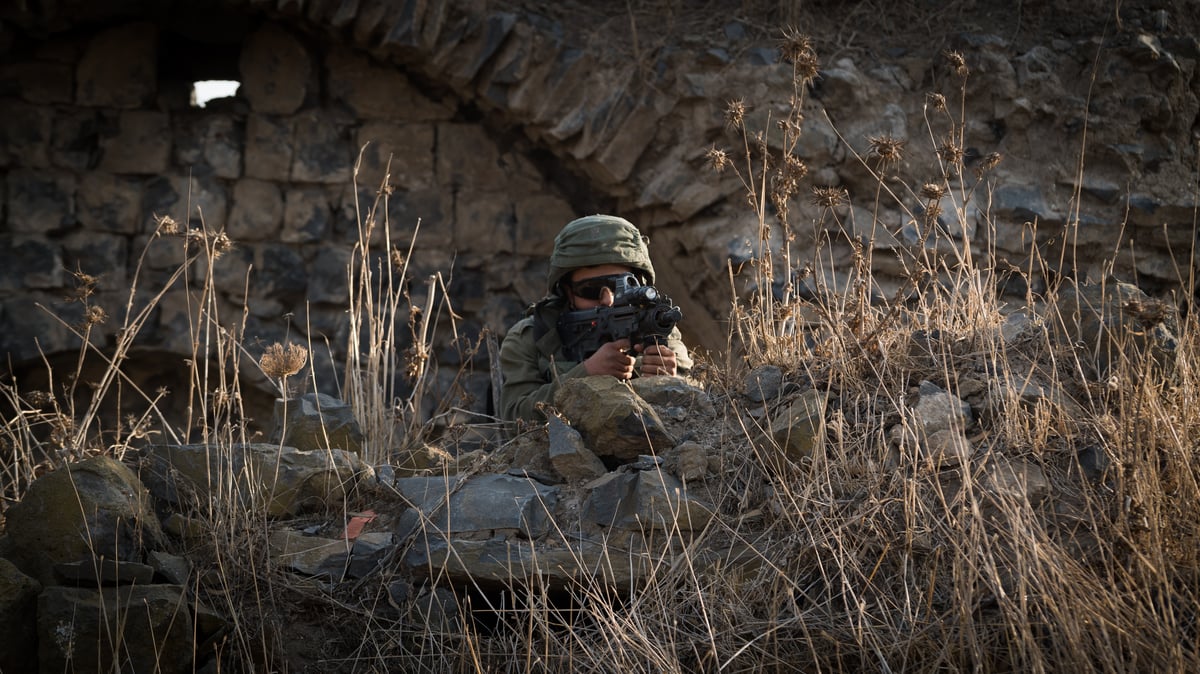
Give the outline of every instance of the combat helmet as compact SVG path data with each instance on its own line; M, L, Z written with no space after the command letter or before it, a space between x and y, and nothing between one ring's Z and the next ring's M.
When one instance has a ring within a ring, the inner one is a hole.
M634 225L625 219L616 216L596 214L576 219L566 225L556 237L548 274L548 288L553 293L560 281L574 269L605 264L617 264L630 267L643 275L645 284L653 284L655 277L646 239Z

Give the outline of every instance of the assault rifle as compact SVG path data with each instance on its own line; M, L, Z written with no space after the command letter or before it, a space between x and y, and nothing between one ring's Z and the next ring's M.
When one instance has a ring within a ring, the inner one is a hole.
M561 314L557 326L563 346L564 355L570 360L581 361L591 356L605 343L629 338L631 347L639 343L644 345L665 344L667 336L682 318L681 310L652 286L638 286L616 297L611 307L601 306L589 309L570 311Z

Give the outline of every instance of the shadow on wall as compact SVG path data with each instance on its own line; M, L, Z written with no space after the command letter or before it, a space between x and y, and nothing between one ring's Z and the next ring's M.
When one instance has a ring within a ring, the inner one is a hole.
M193 378L199 378L187 356L161 350L143 349L131 351L101 402L96 417L100 433L87 433L88 438L101 437L106 449L123 446L137 447L147 442L186 441L189 427L192 441L197 441L203 431L232 427L237 434L244 426L247 441L261 440L269 433L276 392L258 372L241 372L237 395L230 397L220 392L221 372L208 372L206 381L196 382L199 390L208 391L203 400L189 399ZM0 379L0 386L16 388L20 392L21 410L13 409L14 402L7 390L0 401L0 414L8 421L20 414L28 422L35 438L52 446L55 433L62 433L62 423L77 424L85 418L93 396L108 372L108 365L93 355L80 362L78 352L58 352L40 360L18 363Z

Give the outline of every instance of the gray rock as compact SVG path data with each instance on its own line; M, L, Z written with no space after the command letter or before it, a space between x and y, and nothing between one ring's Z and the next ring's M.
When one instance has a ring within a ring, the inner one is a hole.
M269 440L304 451L332 448L358 454L361 450L364 437L351 405L330 396L319 393L308 393L295 400L276 400L272 431Z
M11 672L37 672L36 649L29 647L35 643L37 635L36 627L37 599L42 589L41 583L22 572L9 560L0 557L0 636L0 671Z
M1073 347L1093 375L1100 380L1107 379L1123 361L1139 362L1144 357L1161 372L1168 374L1174 372L1177 353L1174 308L1162 301L1151 298L1134 285L1114 280L1105 283L1070 285L1060 292L1055 305L1060 320L1052 321L1058 339Z
M605 465L594 453L585 446L582 436L574 429L555 416L551 416L548 423L549 433L549 447L548 452L549 460L556 472L569 482L575 483L591 480L607 472Z
M631 473L611 473L593 482L581 509L581 519L607 527L632 530L691 531L703 529L715 514L711 504L691 494L679 479L663 471L638 471Z
M205 504L221 499L236 501L239 507L260 509L270 516L292 515L311 509L341 502L354 488L359 479L374 479L372 470L354 454L339 449L304 451L274 444L258 443L223 447L204 445L151 445L141 450L140 473L155 497L174 504L198 503Z
M123 585L136 584L143 585L151 583L154 578L154 568L147 564L129 561L100 558L90 560L58 563L54 565L54 575L66 585L84 585L94 587L98 585Z
M96 456L44 475L32 483L23 499L8 510L6 529L13 548L10 558L22 571L48 585L55 582L54 570L55 564L78 562L91 565L98 553L111 560L138 562L143 561L145 551L162 546L162 534L145 486L129 468L107 456Z
M86 672L120 671L125 672L159 672L169 674L191 672L193 657L196 647L191 610L182 587L171 585L137 585L102 589L47 587L38 598L37 609L38 654L41 672L73 671ZM118 635L113 632L114 620L123 626Z
M823 451L825 444L825 417L829 394L815 389L810 389L778 406L771 418L769 431L773 443L782 449L786 457L793 461L798 461Z
M753 402L760 403L775 399L779 394L783 381L783 374L782 369L775 365L763 365L752 370L746 377L744 384L745 396Z
M255 112L270 114L290 114L295 112L305 103L313 67L308 51L296 38L277 24L267 23L245 40L240 60L242 92Z
M676 444L653 408L623 383L611 376L572 379L563 382L555 396L555 404L562 413L581 434L590 449L602 459L610 458L624 461L635 460L638 455L652 452L657 449L663 452Z
M498 474L484 474L460 483L456 480L452 489L447 493L448 482L439 482L439 478L404 478L397 481L397 488L409 498L415 508L403 514L396 528L397 538L403 539L415 533L423 533L416 545L446 534L462 534L500 530L516 532L527 538L535 539L545 535L554 528L552 514L557 505L559 494L558 488L544 485L530 479Z

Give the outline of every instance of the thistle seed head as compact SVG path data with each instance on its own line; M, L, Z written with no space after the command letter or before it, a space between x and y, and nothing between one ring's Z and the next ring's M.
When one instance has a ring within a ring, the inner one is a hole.
M965 62L963 55L958 51L947 50L942 53L954 71L960 77L966 77L969 73L969 69Z
M926 95L930 106L937 111L945 111L947 108L946 98L943 94L934 92Z
M788 27L783 30L783 34L780 44L781 57L783 61L793 64L795 78L798 82L805 83L811 82L817 75L819 71L819 64L816 53L812 45L810 37L793 27Z
M724 116L727 129L735 130L743 128L745 115L747 111L747 107L743 99L737 99L728 101Z
M964 153L963 148L952 141L948 141L943 143L938 150L938 154L941 159L946 162L955 165L959 164L963 161Z
M848 193L846 189L837 187L827 186L813 186L810 201L812 204L819 207L832 209L848 200Z
M869 137L869 156L875 159L883 166L894 166L899 164L902 159L902 154L906 141L889 136L888 135Z
M946 192L946 188L942 185L935 183L926 183L922 187L920 193L923 198L935 202L940 201Z
M713 147L708 150L705 155L707 163L710 169L718 173L720 173L729 166L730 161L726 152L723 150Z
M265 350L260 360L260 365L264 373L270 378L281 379L296 374L305 366L308 356L307 349L297 344L289 344L285 347L282 343L274 343Z

